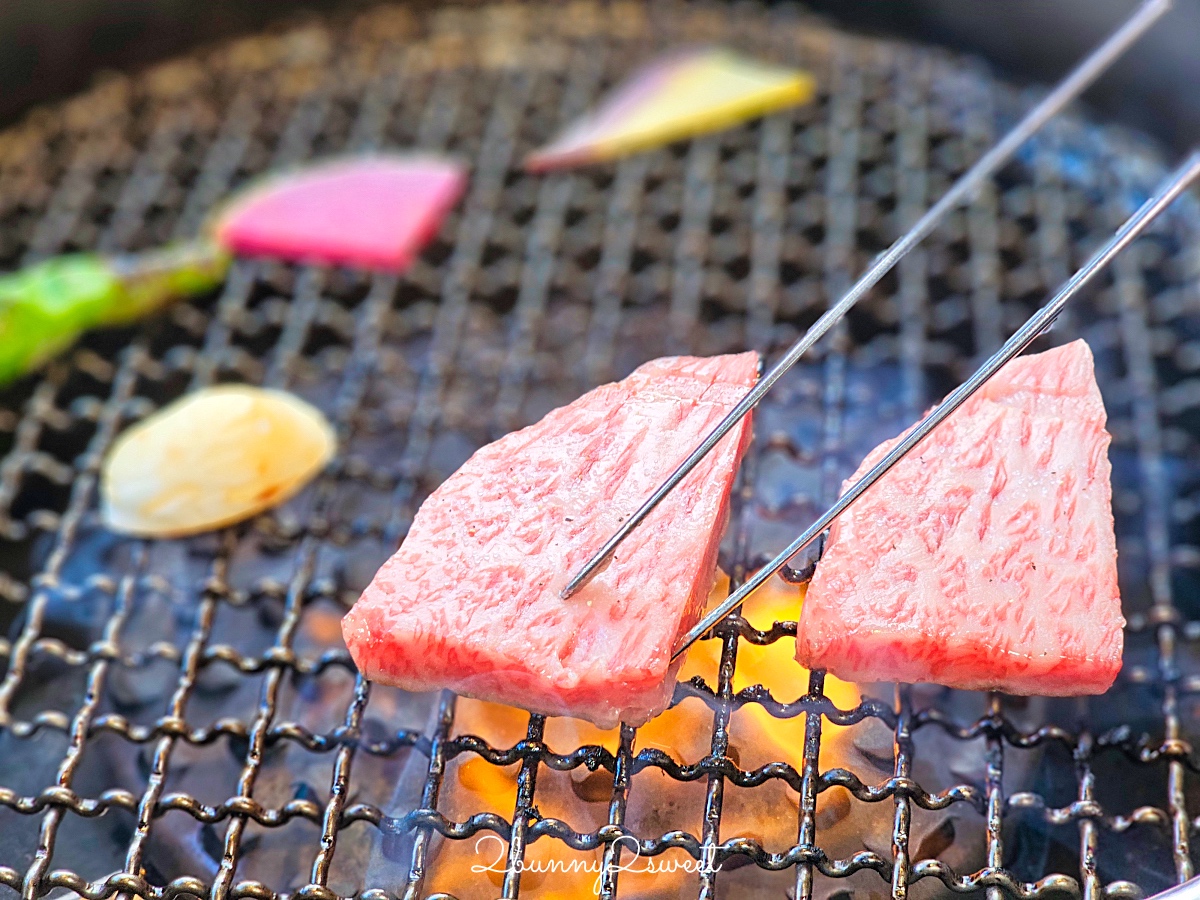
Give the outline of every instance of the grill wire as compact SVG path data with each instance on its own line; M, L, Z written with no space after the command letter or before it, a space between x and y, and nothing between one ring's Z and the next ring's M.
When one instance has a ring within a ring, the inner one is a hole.
M239 41L98 88L0 135L0 259L9 267L71 249L129 250L195 234L216 201L255 173L338 151L412 146L461 156L473 171L467 198L411 273L399 278L239 261L218 297L178 306L139 328L90 336L67 358L0 396L0 591L11 627L0 690L4 746L57 747L54 779L28 788L13 764L0 764L0 827L30 834L29 855L0 859L0 883L30 899L61 888L87 897L418 897L434 842L500 834L511 865L538 839L621 858L628 799L645 769L706 786L698 830L633 836L645 857L670 849L789 873L788 895L809 900L824 880L877 871L873 896L932 886L998 896L1136 897L1192 875L1198 760L1191 747L1200 681L1196 570L1200 563L1200 379L1200 209L1190 197L1117 262L1111 282L1068 310L1055 335L1090 340L1111 415L1122 586L1129 623L1125 672L1105 698L1035 706L993 694L968 716L952 693L896 688L893 699L837 709L816 672L795 702L732 686L739 648L790 640L794 621L760 631L735 615L717 630L722 649L718 681L681 684L676 698L713 709L710 754L694 763L635 747L636 731L622 727L616 754L595 745L551 751L544 716L529 715L526 738L507 748L455 732L456 698L439 698L433 728L367 728L372 709L394 695L357 677L343 649L308 654L297 642L316 610L345 607L403 535L418 504L468 451L656 354L783 348L1031 102L972 63L938 51L840 35L789 7L579 4L419 11L381 7L352 20ZM1069 116L1054 122L1006 172L899 267L765 403L741 477L722 561L734 584L814 518L874 441L894 434L963 377L1129 214L1165 169L1147 140ZM178 590L161 543L97 543L96 484L99 461L119 430L186 390L229 379L286 387L317 401L338 426L342 455L306 495L248 527L186 542L190 628L173 641L127 633L147 603ZM752 125L587 172L534 178L520 174L519 160L636 63L666 47L714 40L813 70L822 88L818 102ZM720 831L726 792L782 780L799 794L795 845L778 851ZM448 763L473 753L495 767L519 764L516 809L451 820L437 810ZM892 812L893 846L834 858L823 852L816 797L835 787ZM539 774L583 768L613 773L608 825L588 834L537 812ZM910 847L913 815L963 804L986 823L986 866L961 872ZM734 711L749 703L805 725L803 761L743 769L730 748ZM894 734L893 776L878 783L817 763L823 725L859 726L876 719ZM214 828L216 872L158 879L152 836L180 816ZM912 778L922 731L978 748L984 778L930 793ZM306 822L296 854L304 887L245 879L238 870L261 833ZM372 883L338 851L363 830L379 842L412 826L417 834L401 883ZM256 799L278 748L328 761L328 785L275 806ZM356 775L412 752L424 761L419 808L400 820ZM173 788L184 752L224 744L241 771L212 801ZM124 867L98 877L68 867L88 820L122 822ZM167 704L138 720L114 709L113 687L137 670L170 674ZM1014 864L1013 829L1026 824L1072 838L1076 853L1027 872ZM196 718L197 688L216 669L257 697L250 710ZM106 753L144 754L140 788L81 788L88 764ZM314 728L287 691L344 674L338 721ZM275 608L269 645L249 650L214 636L224 616ZM1049 794L1010 784L1014 757L1038 751L1061 780ZM85 639L60 636L47 617L60 605L104 609ZM62 711L37 689L49 670L79 677L78 706ZM700 871L688 889L709 898L729 873ZM602 896L623 896L618 871L605 872ZM500 890L517 897L523 879L513 864ZM279 563L261 578L255 560Z

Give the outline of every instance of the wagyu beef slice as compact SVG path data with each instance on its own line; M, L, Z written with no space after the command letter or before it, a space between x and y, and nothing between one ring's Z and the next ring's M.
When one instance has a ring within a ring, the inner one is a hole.
M1017 694L1068 695L1101 693L1111 685L1121 665L1123 621L1118 593L1106 416L1087 344L1080 341L1043 353L1014 359L835 522L803 605L797 642L797 660L851 681L932 682L965 689L997 689ZM859 480L900 438L876 447L845 486Z
M644 722L669 704L678 665L669 661L675 638L697 621L713 581L731 486L751 429L747 417L620 546L611 562L580 592L565 602L557 596L570 576L738 401L756 379L757 355L747 353L709 358L665 358L645 364L623 381L599 387L536 423L481 449L423 503L401 548L383 567L342 623L355 662L368 677L415 691L447 687L469 696L521 706L536 712L577 716L606 727Z

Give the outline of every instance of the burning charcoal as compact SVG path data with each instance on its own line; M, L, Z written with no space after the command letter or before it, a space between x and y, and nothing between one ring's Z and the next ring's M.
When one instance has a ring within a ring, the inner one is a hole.
M115 592L115 579L103 574L121 566L125 555L120 541L104 530L82 527L76 551L67 557L58 578L45 592L41 635L56 638L74 649L83 649L101 636L106 619L111 613ZM53 548L53 542L45 538L36 542L32 554L32 565L41 566ZM27 607L23 606L9 630L12 640L25 628Z
M175 542L158 542L148 546L144 571L152 574L135 594L133 606L119 637L123 651L128 654L145 654L157 643L171 645L181 652L194 622L196 611L196 590L203 576L205 561L190 554L185 546ZM135 667L115 666L110 669L107 681L110 696L119 711L147 710L164 705L174 690L178 671L178 662L149 656L143 665Z
M5 763L5 786L21 796L35 795L56 781L56 770L67 748L66 736L56 732L44 731L30 738L17 738L9 730L0 732L0 753ZM0 850L7 866L27 867L31 863L38 844L36 826L6 808L0 811Z
M785 581L791 584L806 584L812 579L823 550L828 532L824 532L815 541L793 558L790 565L785 565L780 572L780 577Z
M572 790L579 799L589 803L606 803L612 798L614 777L612 773L606 770L592 772L577 769L573 771L570 781Z
M852 802L849 793L843 789L830 789L819 796L817 806L815 822L819 832L825 832L837 826L852 812ZM799 795L789 789L789 799L793 799L796 806L799 807Z
M158 818L152 828L149 854L160 878L167 880L187 874L210 878L220 866L226 823L203 824L181 813ZM297 820L284 828L266 828L252 822L247 826L240 869L246 876L295 889L304 885L316 844L313 825ZM286 740L270 744L255 789L255 800L269 807L279 807L294 799L311 801L322 808L328 799L332 756L310 753ZM245 739L227 738L210 747L195 747L180 741L172 752L169 787L216 805L233 794L249 748ZM333 667L319 678L307 677L285 683L277 704L276 722L292 721L316 733L326 733L343 720L354 678L344 670ZM187 710L192 721L200 723L231 715L250 723L258 708L260 679L247 677L225 664L215 664L201 670L205 675L224 670L219 692L214 682L195 692ZM415 727L427 717L431 698L376 691L364 728L367 739L378 742L403 727ZM342 647L336 613L332 606L305 611L294 645L308 658ZM390 793L407 753L402 752L384 760L360 754L354 768L356 787L380 798ZM143 748L142 754L127 754L128 747L114 744L106 758L109 783L139 793L144 789L150 748ZM343 860L362 859L364 868L373 832L355 828L340 835L338 855ZM218 619L213 642L256 641L268 646L274 638L273 629L264 629L257 638L225 631L257 617ZM163 686L164 694L174 686L169 679Z
M154 657L141 666L133 668L118 666L113 668L108 678L109 691L118 709L140 708L157 701L165 700L172 688L178 668L177 663ZM121 637L123 646L143 650L161 642L168 644L176 643L182 629L176 618L177 609L168 598L156 591L143 594L134 614L127 623Z
M221 695L234 691L241 684L244 677L235 667L223 662L214 662L205 666L196 679L196 690L200 693L206 695Z
M866 848L890 858L895 809L891 800L871 804L856 799L841 787L821 792L817 807L818 844L832 858L846 858ZM679 783L655 766L640 766L632 781L625 822L640 838L657 837L678 828L698 834L705 793L703 782ZM779 780L748 790L726 784L722 812L722 838L744 837L777 852L795 842L800 796ZM516 766L500 768L471 753L449 762L438 809L457 822L484 809L510 817L516 794ZM540 768L537 794L541 813L566 821L579 832L590 832L606 824L613 773L581 766L569 772ZM894 737L891 727L870 716L852 727L825 726L820 769L846 768L868 785L880 784L894 775ZM734 741L725 756L745 770L782 758L801 769L804 718L777 719L754 703L735 711L729 727ZM913 810L911 844L959 868L981 865L985 835L983 819L974 808L961 804L936 812ZM711 710L694 699L681 702L638 730L636 748L644 761L660 750L677 763L694 763L710 755ZM397 827L405 814L418 806L428 761L415 755L402 776L388 813L393 817L389 834L377 844L368 876L391 885L405 876L412 848L411 834ZM971 784L985 776L980 748L955 740L936 728L918 732L914 776L927 791L939 791L961 781L951 766L970 765ZM465 899L489 897L495 886L484 874L470 870L480 859L473 849L433 836L426 890L447 890ZM806 678L797 678L789 646L782 641L769 647L741 647L737 672L740 679L760 679L772 687L777 699L788 701L802 693ZM459 698L455 732L477 734L499 749L523 739L528 717L515 710ZM596 743L615 753L618 735L577 720L552 718L546 722L546 742L557 752ZM794 612L800 592L782 582L774 582L750 600L744 612L758 628ZM748 864L751 858L741 853L727 860L721 877L728 890L745 895L783 889L774 874ZM818 879L817 897L826 900L838 892L872 898L882 888L876 873L866 871L846 880ZM696 878L682 872L643 883L631 877L627 888L646 898L676 897ZM827 677L826 692L842 709L855 705L862 694L891 702L892 688L880 686L865 693ZM715 644L705 641L694 648L684 671L712 679L717 663ZM940 884L926 880L912 887L912 895L923 900L940 894ZM1028 758L1009 763L1014 778L1023 779ZM916 689L913 703L929 701L929 690ZM562 853L561 844L538 853ZM728 589L719 582L714 596ZM735 680L735 691L747 683Z

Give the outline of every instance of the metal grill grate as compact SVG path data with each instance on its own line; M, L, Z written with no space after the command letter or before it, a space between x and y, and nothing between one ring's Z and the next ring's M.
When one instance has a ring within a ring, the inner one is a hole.
M621 859L681 851L723 867L685 878L685 895L748 890L750 874L778 871L769 892L797 897L955 892L1131 898L1192 874L1198 761L1193 752L1200 634L1200 352L1200 207L1187 200L1118 263L1111 285L1073 308L1057 330L1092 343L1111 416L1122 587L1130 622L1125 673L1112 693L1091 701L1036 702L906 688L838 710L818 672L792 702L733 684L739 650L790 639L794 621L760 631L736 617L721 627L718 677L680 685L677 700L711 707L711 742L698 762L644 746L624 727L616 744L551 748L550 721L529 715L524 738L505 746L457 730L455 697L437 699L431 729L420 728L420 704L358 679L331 626L403 534L420 500L475 447L657 354L783 347L1030 102L971 64L939 52L840 35L786 8L581 3L416 12L382 8L352 21L239 42L95 90L0 136L0 261L9 266L71 248L135 248L194 233L216 200L260 170L346 149L413 146L460 155L473 169L468 197L420 262L402 279L239 262L218 298L181 306L133 331L100 334L0 399L0 591L13 640L0 643L0 883L30 899L60 888L87 896L416 897L437 881L437 844L499 834L510 867L499 887L475 875L450 888L463 896L541 894L515 864L536 841L603 854L602 895L623 897ZM898 268L763 405L721 561L735 583L811 521L872 444L899 431L997 345L1133 209L1164 171L1154 147L1135 136L1068 117L1053 124L1002 176ZM190 388L226 379L286 386L323 406L340 429L343 453L316 487L253 525L184 543L117 542L99 528L94 504L98 462L120 428ZM812 69L823 87L819 102L756 124L591 171L533 179L519 172L519 159L636 62L669 45L717 40ZM515 808L447 816L445 772L469 758L517 770ZM803 723L802 762L743 767L735 745L746 706ZM552 773L607 772L606 824L589 830L539 812ZM647 773L700 788L689 828L637 834L627 816ZM818 797L844 792L888 817L891 845L830 849ZM771 814L768 790L783 783L797 794L790 847L730 833L723 812L741 791ZM979 818L979 861L953 867L913 831L919 817L957 808ZM823 729L880 727L891 733L882 777L819 759ZM943 766L940 788L914 775L949 746L979 777ZM407 815L391 786L413 764L421 773ZM278 832L289 848L274 869L256 860ZM380 876L401 847L399 875Z

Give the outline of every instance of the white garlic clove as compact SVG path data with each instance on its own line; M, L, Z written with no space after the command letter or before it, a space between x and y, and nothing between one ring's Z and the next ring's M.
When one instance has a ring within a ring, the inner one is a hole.
M102 467L102 512L106 525L114 530L149 537L179 537L234 524L281 503L301 490L334 456L337 438L330 424L318 409L286 392L241 385L223 385L188 394L123 433L114 444Z

